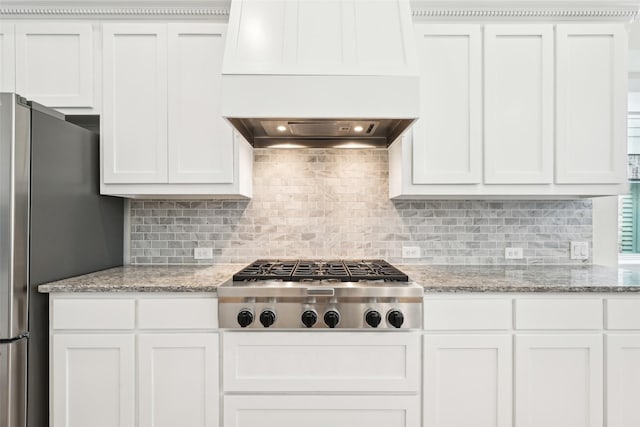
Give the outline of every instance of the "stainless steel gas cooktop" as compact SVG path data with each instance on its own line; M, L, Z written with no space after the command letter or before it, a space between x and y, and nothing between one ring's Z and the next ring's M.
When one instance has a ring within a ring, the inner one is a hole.
M423 287L409 281L408 277L398 269L383 260L258 260L235 274L233 279L218 287L219 307L219 320L221 328L281 329L304 328L327 329L339 328L358 329L364 328L393 330L421 328Z

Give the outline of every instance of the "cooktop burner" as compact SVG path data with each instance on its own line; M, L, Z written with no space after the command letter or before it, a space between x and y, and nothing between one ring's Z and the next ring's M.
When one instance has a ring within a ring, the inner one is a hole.
M355 282L363 280L378 280L408 282L407 275L383 260L257 260L234 275L233 281L281 280L292 281L315 280L335 280L345 282Z

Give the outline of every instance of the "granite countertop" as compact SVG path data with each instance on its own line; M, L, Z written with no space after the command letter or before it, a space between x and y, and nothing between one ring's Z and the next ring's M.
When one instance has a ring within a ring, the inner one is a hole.
M42 293L63 292L216 292L216 288L225 281L231 278L233 274L245 266L245 264L219 264L211 266L179 266L175 265L165 266L123 266L40 285L37 290Z
M633 271L622 268L614 268L592 265L524 266L491 265L481 266L465 266L449 265L445 266L427 265L406 265L397 266L414 281L424 286L426 293L441 292L640 292L640 271Z
M570 266L466 266L450 265L446 266L406 264L397 266L409 276L411 280L424 286L425 293L466 292L640 292L640 271L586 265ZM216 288L246 264L219 264L211 266L124 266L41 285L37 288L41 293L60 292L216 292Z

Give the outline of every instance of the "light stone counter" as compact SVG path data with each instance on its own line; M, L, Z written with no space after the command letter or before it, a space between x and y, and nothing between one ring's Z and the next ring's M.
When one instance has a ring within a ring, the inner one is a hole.
M213 266L179 266L175 265L165 266L123 266L40 285L38 289L40 293L65 292L216 292L217 286L229 279L236 272L243 268L246 264L218 264Z
M588 265L520 266L491 265L481 266L459 266L413 265L408 264L397 266L404 272L409 275L410 279L424 286L425 293L440 292L640 292L640 272L622 269Z
M414 281L425 287L425 293L442 292L640 292L640 272L628 270L595 266L468 266L450 265L446 266L405 264L397 266ZM41 293L59 292L216 292L217 287L246 265L244 264L219 264L212 266L124 266L58 281L38 286Z

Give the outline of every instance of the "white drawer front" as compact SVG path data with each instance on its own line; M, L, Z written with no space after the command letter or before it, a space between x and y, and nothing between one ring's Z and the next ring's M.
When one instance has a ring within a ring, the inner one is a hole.
M582 330L601 329L603 325L603 303L601 299L564 299L558 298L551 300L520 299L516 300L516 329L523 330Z
M634 330L640 330L640 299L607 299L607 329Z
M213 298L194 298L192 299L168 298L156 299L140 299L138 303L138 328L143 329L214 329L218 327L217 299Z
M424 324L426 330L506 330L511 328L512 322L512 307L511 300L507 299L485 300L456 299L448 300L424 300Z
M418 396L224 396L224 416L223 427L291 427L295 426L318 427L414 427L420 425L420 410Z
M54 299L52 303L52 328L56 330L119 330L134 329L135 325L135 299L108 299L104 298L96 299L84 299Z
M252 392L286 392L290 391L305 392L323 391L330 392L418 392L420 383L419 378L420 351L419 346L419 334L414 332L398 333L360 332L356 333L331 331L327 332L228 332L223 335L223 390L229 392L247 391Z

